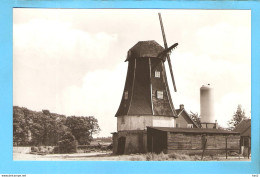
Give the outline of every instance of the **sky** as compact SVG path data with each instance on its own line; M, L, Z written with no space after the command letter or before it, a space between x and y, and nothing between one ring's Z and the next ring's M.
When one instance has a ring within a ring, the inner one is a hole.
M245 111L246 116L250 117L251 105L251 10L153 10L87 9L40 9L14 8L13 13L13 105L20 106L36 111L47 109L52 112L68 116L72 115L81 116L94 116L98 119L101 130L97 137L111 136L111 132L116 132L116 119L115 114L119 106L123 92L126 76L128 63L124 62L127 55L127 51L139 41L154 40L163 46L163 42L158 15L159 11L162 16L168 47L177 42L178 46L171 54L172 67L178 92L174 92L171 81L167 61L166 70L173 103L176 109L180 104L184 104L186 111L200 114L200 89L202 85L210 84L214 89L214 100L215 118L222 127L227 127L227 121L231 119L239 103Z

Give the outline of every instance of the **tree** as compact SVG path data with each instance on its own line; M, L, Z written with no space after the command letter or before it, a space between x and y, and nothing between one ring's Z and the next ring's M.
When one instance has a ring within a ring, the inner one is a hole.
M228 121L229 130L232 130L243 120L248 118L245 116L245 112L246 111L242 110L242 106L239 104L237 108L236 113L235 111L232 119Z
M94 117L92 116L87 120L89 120L90 130L90 135L93 140L93 134L98 134L100 130L100 128L98 124L98 120Z
M41 145L57 145L60 137L66 132L68 128L64 125L64 120L61 124L60 121L56 120L57 115L55 114L52 115L48 110L44 110L41 112L32 111L26 108L22 107L14 106L13 109L13 144L16 145L32 145L36 146ZM61 116L63 120L65 116L61 115Z
M77 142L75 138L72 134L71 132L66 132L61 138L61 139L58 144L59 146L59 152L62 153L75 153L77 150Z
M71 131L80 145L84 145L88 144L92 141L93 137L91 136L95 133L98 133L100 129L98 125L98 120L93 117L82 117L84 116L79 117L73 116L71 116L67 118L66 123L65 125L70 128Z
M71 133L77 141L81 144L85 145L90 143L93 138L92 136L100 131L97 119L92 116L88 117L80 117L72 116L68 117L54 113L52 113L48 110L43 110L40 112L32 111L26 108L22 107L14 106L13 109L13 143L15 146L24 145L31 145L35 146L48 145L57 145L63 136L67 133Z
M190 116L195 123L198 123L196 124L200 127L198 128L201 128L201 123L200 118L198 114L199 113L194 113L191 111L189 112L191 113Z
M13 145L19 146L20 145L28 145L30 140L29 139L29 130L28 123L26 121L25 116L23 110L23 108L20 108L16 106L14 106L13 113Z
M66 119L66 117L64 116L60 116L52 115L52 116L55 121L54 127L55 133L53 135L52 140L54 143L54 145L58 145L58 143L65 133L70 132L71 132L69 128L65 125Z

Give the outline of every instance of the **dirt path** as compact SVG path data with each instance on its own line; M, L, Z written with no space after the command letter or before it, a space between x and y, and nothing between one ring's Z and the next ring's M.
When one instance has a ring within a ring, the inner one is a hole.
M13 153L13 160L24 161L28 160L39 161L51 161L76 160L93 160L98 159L96 160L101 160L105 158L109 158L111 153L112 152L106 152L108 153L102 152L96 152L94 153L85 153L67 154L55 154L39 155L31 154L17 153Z

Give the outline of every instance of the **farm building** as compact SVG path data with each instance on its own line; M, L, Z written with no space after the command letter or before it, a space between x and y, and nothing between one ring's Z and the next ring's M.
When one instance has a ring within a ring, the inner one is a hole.
M251 119L246 119L242 121L234 128L233 132L234 131L235 132L239 132L241 137L240 137L241 153L245 153L243 152L247 149L248 156L250 154L251 150Z
M225 152L226 150L239 152L240 136L238 132L233 132L225 130L215 129L193 128L180 128L158 127L147 127L147 146L148 152L153 152L158 153L162 152L167 153L179 152L183 153L192 154L200 153L201 154L204 149L208 153Z
M176 110L178 118L177 117L175 123L176 121L175 127L178 128L199 128L199 125L194 121L192 119L185 109L183 104L181 104L178 110L177 108Z

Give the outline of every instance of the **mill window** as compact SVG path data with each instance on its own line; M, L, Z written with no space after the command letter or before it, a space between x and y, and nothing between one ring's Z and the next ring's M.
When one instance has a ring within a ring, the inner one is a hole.
M128 91L125 91L124 94L124 99L127 100L128 98Z
M160 71L155 70L157 71L155 71L155 76L156 78L160 78Z
M176 123L176 128L180 128L181 127L180 123Z
M159 99L163 99L163 91L157 91L157 98Z

